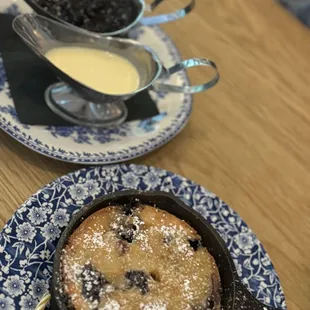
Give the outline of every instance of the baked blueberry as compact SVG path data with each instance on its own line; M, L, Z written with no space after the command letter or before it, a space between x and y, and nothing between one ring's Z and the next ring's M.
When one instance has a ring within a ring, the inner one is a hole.
M201 240L197 239L191 240L190 239L188 240L190 245L194 250L195 251L197 251L199 247L200 248L202 245Z
M125 225L121 225L120 229L118 231L119 236L124 240L125 240L130 243L132 243L134 239L135 233L137 229L137 227L133 224L129 224Z
M80 276L81 277L82 285L82 295L91 302L98 301L100 300L100 294L102 293L103 289L104 286L109 283L105 278L104 275L99 272L92 267L91 264L86 264L88 265L85 265Z
M173 239L174 238L170 235L165 235L163 239L164 244L169 245L170 243Z
M126 215L132 215L134 210L136 209L139 204L139 200L135 199L131 199L130 202L124 205L123 208Z
M128 281L128 284L129 288L135 287L139 289L142 295L146 294L149 291L148 282L149 277L148 276L144 271L140 270L133 270L126 272L125 277Z
M71 298L68 294L64 294L62 297L63 302L64 302L67 307L67 310L75 310L75 308L72 302ZM52 305L49 306L52 307Z

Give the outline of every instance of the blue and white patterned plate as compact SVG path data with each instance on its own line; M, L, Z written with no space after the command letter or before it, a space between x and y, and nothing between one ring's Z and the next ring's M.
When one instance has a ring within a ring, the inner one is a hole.
M141 156L165 144L173 138L184 128L188 121L192 110L192 99L190 95L167 93L151 93L152 98L156 101L160 114L148 120L128 122L118 127L111 129L90 128L79 126L64 127L46 126L31 126L21 124L17 117L13 102L10 96L9 86L7 82L0 53L0 127L15 139L31 149L44 155L60 160L84 164L103 164L120 162ZM168 36L157 27L141 27L131 33L131 37L153 48L161 58L165 66L169 67L181 60L178 50ZM8 12L12 14L22 13L32 11L23 0L0 0L0 12ZM171 76L169 83L180 85L188 85L189 81L185 72Z
M244 283L256 298L266 304L279 308L286 309L285 300L279 279L270 260L263 247L251 230L235 212L215 195L209 192L204 188L185 178L163 170L151 167L124 164L112 166L82 169L59 178L47 185L32 196L20 207L6 225L0 235L0 309L34 309L39 300L48 289L53 267L53 257L58 239L72 216L85 204L100 196L111 192L129 189L146 190L159 190L169 192L184 200L187 204L199 212L211 223L226 242L237 268L238 273Z

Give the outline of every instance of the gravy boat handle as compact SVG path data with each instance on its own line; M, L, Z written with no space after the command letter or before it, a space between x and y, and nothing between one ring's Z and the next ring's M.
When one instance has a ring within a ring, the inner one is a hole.
M183 8L171 13L162 14L154 16L143 17L140 21L141 24L146 25L155 25L169 22L184 18L188 13L192 11L195 6L195 0L190 0L189 4ZM155 0L145 8L148 11L153 11L158 5L164 1L165 0Z
M189 86L180 86L162 83L163 82L156 82L151 86L155 91L164 92L185 93L189 93L189 94L202 92L207 90L213 87L218 82L219 78L219 73L216 64L212 61L207 59L199 58L193 58L191 59L185 60L169 68L164 70L163 78L167 78L173 74L191 67L204 66L208 66L213 68L215 72L215 76L210 80L204 83L199 85Z

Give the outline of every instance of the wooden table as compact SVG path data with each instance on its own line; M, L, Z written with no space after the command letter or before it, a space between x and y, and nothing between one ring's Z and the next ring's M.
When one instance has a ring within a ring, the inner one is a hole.
M286 296L289 309L310 310L310 182L310 93L309 83L310 75L310 48L309 31L287 12L272 1L253 0L249 1L233 0L198 0L196 11L181 22L165 25L164 29L173 37L184 57L205 56L216 61L221 73L221 82L209 92L195 96L194 110L190 122L180 135L167 145L148 155L134 161L171 170L195 181L216 193L240 214L254 231L265 246L280 276ZM62 175L79 168L79 166L53 160L33 152L20 144L4 133L0 133L0 168L0 226L2 227L21 203L41 186ZM193 82L202 81L205 70L193 69L190 73ZM180 0L170 0L158 10L173 9Z

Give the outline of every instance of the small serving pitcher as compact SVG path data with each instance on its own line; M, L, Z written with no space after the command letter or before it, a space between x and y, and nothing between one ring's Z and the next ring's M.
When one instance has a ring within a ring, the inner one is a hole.
M174 21L184 18L187 14L193 10L195 6L195 0L189 0L189 3L183 8L171 13L157 15L155 16L144 17L145 10L146 11L152 12L158 5L165 0L155 0L150 4L146 4L144 0L132 0L133 5L136 7L137 12L137 16L132 22L132 23L123 28L113 32L108 32L100 33L100 35L107 36L125 36L127 32L135 26L142 25L156 25ZM73 25L46 11L33 0L25 0L26 3L37 13L44 16L77 28L82 29L78 27Z
M16 17L13 22L13 29L36 54L47 63L50 68L54 70L58 77L63 81L49 86L45 92L45 99L48 106L61 117L75 124L100 127L117 126L127 118L127 109L124 101L143 90L148 89L163 92L193 93L202 92L214 86L220 78L216 66L211 60L196 58L186 60L167 69L163 66L158 55L151 49L133 40L110 37L103 37L97 34L87 32L58 22L36 14L24 14ZM99 49L116 54L126 59L135 66L139 74L140 80L139 88L130 93L118 95L112 95L99 92L81 83L65 73L49 61L45 56L49 50L60 46L80 46ZM190 86L181 86L166 84L162 81L175 73L184 69L196 66L208 66L214 68L215 74L212 79L200 85Z

